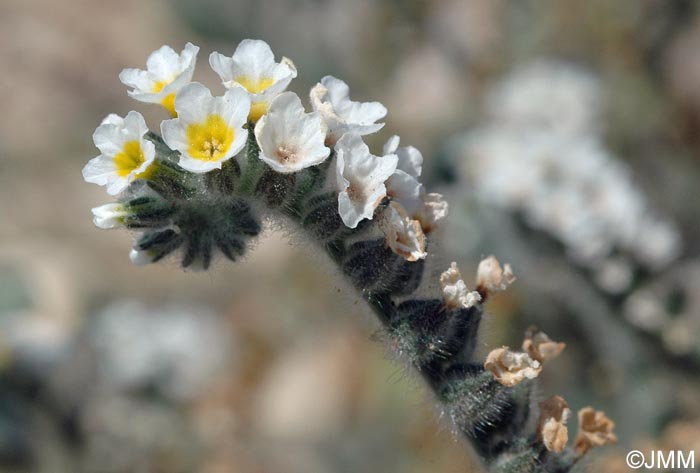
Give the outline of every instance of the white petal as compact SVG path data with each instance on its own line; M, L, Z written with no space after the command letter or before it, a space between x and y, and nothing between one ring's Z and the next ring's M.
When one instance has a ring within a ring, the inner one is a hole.
M386 142L383 147L383 154L396 154L400 141L400 137L397 135L392 135Z
M197 82L192 82L181 89L176 97L174 106L179 118L183 119L186 123L195 123L203 121L208 115L213 97L209 89L203 85Z
M217 109L214 113L218 113L226 119L228 125L237 128L241 127L246 124L248 115L250 111L251 103L249 96L244 90L237 88L227 90L223 97L216 99Z
M188 146L184 122L179 118L173 118L175 119L165 120L161 123L161 134L165 143L173 150L179 150L177 151L187 150Z
M101 185L106 185L116 175L116 171L112 158L101 155L92 159L83 167L82 172L83 177L86 182Z
M98 126L93 134L93 141L96 147L105 155L112 157L122 151L122 147L125 140L121 132L120 131L123 127L109 123L104 123Z
M128 215L128 213L123 205L118 203L110 203L91 209L94 217L93 222L98 228L107 229L111 229L121 227L123 226L123 218Z
M166 78L175 75L178 71L179 56L169 45L163 45L162 47L152 53L147 60L147 70L159 78Z
M368 135L375 132L383 127L384 123L373 123L378 119L383 117L386 113L385 107L377 102L362 103L349 100L349 89L346 83L341 80L331 76L327 76L322 79L321 83L313 88L310 95L313 108L320 112L327 129L327 143L333 144L346 134Z
M134 89L127 92L129 95L140 94L146 92L152 92L154 85L154 78L146 71L133 68L127 68L120 71L119 78L122 83Z
M387 194L394 199L403 205L409 215L415 218L423 206L423 200L421 196L422 185L411 175L403 171L397 169L386 181Z
M222 83L228 82L233 80L233 59L218 52L212 52L209 58L209 64L212 69L220 78Z
M232 59L243 67L251 78L255 80L265 76L271 76L274 66L275 68L274 54L269 46L265 41L259 40L245 39L239 44L234 53Z
M399 156L399 160L398 169L402 170L416 178L420 176L422 172L423 157L421 152L416 148L412 146L409 146L398 149L396 154Z
M336 172L339 195L339 213L345 224L351 228L355 228L358 222L365 218L372 218L374 210L386 194L385 181L395 171L398 159L397 155L390 155L379 157L371 155L368 148L359 135L351 134L346 134L338 142L335 149L337 153Z
M149 131L144 118L142 114L138 112L134 111L130 111L126 116L123 121L123 126L128 132L131 137L140 139L142 137Z
M121 126L119 127L124 126L124 118L116 114L112 113L113 114L110 114L102 120L101 125L110 124L110 125Z

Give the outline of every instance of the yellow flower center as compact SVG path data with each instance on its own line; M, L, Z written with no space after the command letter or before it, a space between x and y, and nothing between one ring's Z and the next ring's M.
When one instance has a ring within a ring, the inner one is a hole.
M152 90L153 93L157 93L161 92L163 88L167 85L173 81L161 80L159 81L155 81L153 85Z
M122 152L115 155L113 160L116 167L117 174L121 177L125 177L138 168L144 163L145 159L141 146L138 140L134 140L125 143Z
M174 104L176 96L176 94L175 93L171 93L164 97L162 101L161 100L161 105L168 110L173 117L177 117L177 113L175 110Z
M265 102L253 102L249 113L248 120L252 122L257 122L263 115L267 113L269 103Z
M169 111L174 118L177 114L174 107L174 103L176 94L172 93L165 96L161 101L161 105ZM161 80L153 82L152 91L153 93L157 93L161 92L164 88L166 86L172 82L172 80Z
M204 122L188 125L186 133L188 142L188 154L193 158L204 161L217 161L223 158L233 143L235 136L235 132L233 128L229 127L223 118L218 115L209 115Z
M274 83L274 79L270 77L262 77L256 80L252 79L247 76L238 76L233 80L245 88L250 94L258 94L266 90ZM267 113L268 103L263 101L264 102L253 102L251 105L251 109L249 113L248 120L252 122L257 122L261 116Z
M254 94L258 94L262 92L271 86L274 82L273 78L267 77L263 77L256 80L252 79L247 76L239 76L233 80L238 83L251 93Z

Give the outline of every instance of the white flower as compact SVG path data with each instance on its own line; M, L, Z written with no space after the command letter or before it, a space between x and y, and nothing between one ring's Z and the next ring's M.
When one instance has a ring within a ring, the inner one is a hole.
M478 287L482 287L489 291L497 292L498 291L503 291L516 280L511 268L510 264L505 264L503 268L495 257L492 255L480 261L477 271L477 283Z
M123 204L117 203L110 203L91 209L94 216L93 222L98 228L107 229L111 229L121 227L124 223L124 219L129 213Z
M221 168L223 162L237 154L245 145L248 132L243 126L246 122L250 107L250 100L246 92L239 88L230 89L221 97L212 97L211 92L204 85L194 82L183 88L176 98L175 107L179 118L163 121L161 127L163 139L169 147L180 152L179 166L189 171L199 173Z
M321 129L321 121L317 112L305 113L300 98L292 92L285 92L276 97L270 104L268 113L259 120L255 128L255 135L260 148L260 159L276 171L282 173L291 173L323 162L330 155L330 149L324 146L324 135Z
M393 252L411 262L423 259L428 255L425 249L425 238L420 223L416 220L411 219L407 214L404 208L397 202L391 202L386 209L379 222L379 226L386 236L387 245L391 248Z
M383 148L383 154L396 154L399 160L398 162L397 169L406 173L416 178L422 175L422 171L423 157L421 152L416 148L412 146L408 146L399 148L400 140L400 136L394 135L388 139Z
M442 195L438 193L421 193L422 206L415 217L421 224L424 232L428 234L436 228L438 222L447 216L448 212L448 203L444 199Z
M423 186L416 178L405 172L397 169L386 181L387 195L401 204L412 217L416 216L423 206L422 194L424 193Z
M422 184L417 180L422 171L423 156L417 149L411 146L399 148L400 137L394 135L384 144L383 151L384 155L392 154L396 154L398 158L397 168L389 178L386 183L387 195L402 204L409 215L415 218L423 203L420 194L424 192Z
M261 40L246 39L239 44L231 58L214 51L210 56L209 61L212 68L219 76L224 86L228 88L239 87L245 89L250 95L252 104L249 117L251 121L256 121L267 112L268 106L272 99L285 90L293 78L297 77L297 71L292 61L284 56L279 64L275 62L274 54L268 44Z
M148 168L155 158L155 145L144 137L148 131L143 115L134 111L130 111L125 118L112 114L105 118L93 135L93 141L102 154L90 160L82 171L85 181L107 187L107 192L111 195L116 195L125 189L136 178Z
M426 193L425 189L418 179L422 172L423 157L419 150L411 146L399 148L400 138L394 134L385 144L383 150L384 154L395 154L399 157L396 172L386 181L387 195L402 204L411 218L418 220L421 224L424 233L428 233L435 229L437 222L447 216L448 206L440 194L434 193Z
M136 100L149 103L159 103L175 115L174 101L178 92L191 81L199 48L191 43L187 43L184 49L179 55L170 47L165 45L151 54L147 61L147 70L128 68L123 70L119 76L122 83L133 88L127 93Z
M469 308L475 305L481 301L481 295L476 291L469 291L465 283L462 278L456 263L452 262L449 268L440 275L440 285L442 290L444 303L449 308Z
M398 157L392 154L380 157L371 154L368 147L357 134L347 134L336 144L336 181L339 192L339 213L345 225L354 229L360 221L366 218L371 219L376 208L386 195L385 181L396 169Z
M349 87L345 82L332 76L325 76L320 83L313 87L310 93L311 104L314 110L320 112L322 118L327 129L326 143L333 146L344 134L349 133L364 135L374 133L383 127L384 123L374 123L388 114L386 109L380 102L354 102L349 99Z

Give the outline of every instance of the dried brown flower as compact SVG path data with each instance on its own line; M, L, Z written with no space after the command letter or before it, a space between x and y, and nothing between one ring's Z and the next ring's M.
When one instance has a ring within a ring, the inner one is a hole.
M587 407L582 409L578 412L579 428L574 447L579 456L584 454L594 447L599 447L604 445L617 443L617 437L613 432L615 423L610 419L601 411L597 411L591 407Z
M523 350L533 359L543 363L559 356L566 346L565 344L552 341L546 334L532 325L525 333L525 339L522 345Z
M568 439L568 429L566 425L571 414L571 412L566 401L561 396L553 396L540 403L540 407L541 411L538 422L538 433L547 450L558 453L565 449Z
M519 352L513 352L507 347L503 347L491 351L487 357L484 367L493 373L497 381L506 386L513 386L521 382L525 379L533 379L537 377L541 371L542 367L541 363L531 358L528 354Z

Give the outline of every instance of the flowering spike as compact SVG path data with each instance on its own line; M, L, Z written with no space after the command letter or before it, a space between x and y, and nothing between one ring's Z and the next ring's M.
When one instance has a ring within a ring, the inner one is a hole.
M245 39L230 58L214 52L209 61L227 90L217 97L204 86L191 80L198 48L190 43L180 55L165 46L150 56L146 71L124 70L120 76L134 98L171 107L176 117L161 123L161 136L147 130L143 117L135 111L122 118L111 114L95 131L95 143L102 153L84 167L85 180L106 186L109 194L121 194L118 202L93 208L94 222L100 228L124 227L138 231L130 256L135 265L150 264L165 258L177 259L183 268L208 269L219 254L233 261L244 255L250 241L260 233L263 214L286 220L328 255L380 319L393 349L411 363L437 395L456 430L466 435L494 471L566 473L578 459L572 451L563 451L566 416L545 402L537 431L532 382L520 382L538 376L543 364L564 349L541 332L529 331L522 348L528 353L514 353L504 348L494 350L483 365L474 356L486 298L491 292L503 290L515 280L510 267L490 257L480 263L475 291L469 291L454 262L439 278L428 269L433 232L449 209L441 194L429 193L420 181L424 157L415 147L400 147L397 135L388 140L381 155L374 155L361 136L381 130L387 110L379 102L353 103L347 83L327 75L311 91L312 112L307 114L297 94L284 91L298 72L286 57L278 63L266 42ZM586 415L576 448L583 453L591 446L614 438L605 417Z

